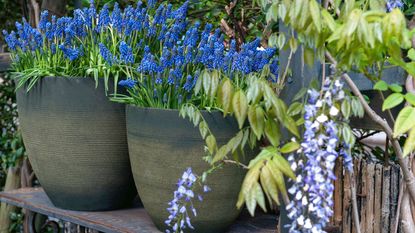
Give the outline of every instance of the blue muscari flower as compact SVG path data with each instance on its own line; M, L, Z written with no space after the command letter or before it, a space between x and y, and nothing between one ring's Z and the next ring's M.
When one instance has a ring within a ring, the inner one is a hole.
M276 82L278 80L279 72L279 63L278 58L274 58L271 64L270 65L270 70L271 74L275 75L273 77L269 77L272 79L269 81Z
M54 31L54 36L58 38L62 38L64 36L65 30L68 24L71 22L72 18L68 17L60 17L62 18L58 18L56 23L56 27Z
M175 83L175 79L174 70L170 70L169 73L168 77L167 82L169 85L173 85Z
M85 21L85 25L90 28L92 29L93 23L96 20L97 16L96 9L93 3L94 2L92 2L89 8L84 9L85 15L86 16Z
M155 83L159 85L163 83L163 81L161 77L161 74L159 73L158 72L157 77L155 81Z
M8 31L3 30L3 34L5 38L5 40L8 46L11 51L15 51L19 46L19 43L16 36L16 34L13 30L10 34L6 32Z
M43 44L43 37L41 33L37 30L33 29L33 37L34 45L33 43L32 51L36 50L37 49L42 48Z
M120 33L122 31L123 27L123 20L121 10L120 10L118 2L117 1L114 5L114 7L113 11L111 15L111 23L115 29L116 28Z
M56 49L57 47L55 43L52 43L50 46L50 47L52 54L56 54Z
M165 23L166 21L166 10L164 5L162 4L160 4L156 11L155 16L154 14L153 24L154 26L158 24L161 25Z
M171 19L172 17L172 4L168 4L166 10L166 15L165 15L167 19Z
M138 72L143 73L149 73L147 74L157 73L159 70L160 69L156 61L155 60L153 53L152 55L151 53L148 46L146 46L144 50L145 52L145 53L141 62L141 63L137 69Z
M158 36L158 40L163 41L165 40L166 36L166 35L168 28L167 26L163 24Z
M152 37L156 36L157 30L158 29L154 26L148 26L147 29L148 29L147 31L147 35L148 37Z
M172 17L176 20L185 20L187 15L188 6L189 2L187 0L183 5L173 12L172 13Z
M395 8L403 8L404 4L401 0L387 0L386 4L386 8L387 12L389 12L393 10Z
M40 18L39 24L38 26L41 31L45 32L47 27L46 25L48 22L48 15L49 15L47 10L46 10L42 12Z
M157 1L158 0L147 0L147 6L151 9L156 5Z
M108 6L106 3L103 8L101 10L99 14L97 29L99 32L103 28L107 26L111 23L110 15L109 11Z
M132 49L126 42L122 41L120 44L119 48L120 52L120 61L121 61L127 64L131 64L134 63L134 57Z
M191 92L193 88L193 84L192 79L193 79L191 75L188 75L186 79L186 82L183 87L184 90L189 93Z
M74 61L75 60L83 54L81 48L68 48L64 46L66 45L61 44L60 46L59 44L59 49L63 52L64 56L70 60L70 61Z
M169 202L167 210L169 213L168 219L165 222L170 229L165 231L169 233L172 232L181 232L187 228L194 229L191 223L189 212L193 212L193 216L197 216L197 212L193 205L192 201L196 195L193 191L197 180L197 176L193 172L191 168L187 168L177 183L177 189L178 190L174 191L173 200ZM197 195L200 202L202 199L200 195Z
M117 60L116 56L112 54L109 50L104 44L100 43L99 45L100 53L104 60L111 66L115 63L117 62Z
M74 12L74 17L70 26L73 27L72 29L75 33L76 36L81 37L85 37L87 34L85 26L87 26L87 22L88 23L86 19L88 18L86 14L81 10L80 9L76 9Z
M122 87L129 88L133 88L137 83L137 81L130 78L127 78L127 79L119 81L118 85Z
M160 64L163 69L169 68L172 67L173 63L173 59L171 59L171 54L170 50L167 47L163 47L161 59L160 57Z

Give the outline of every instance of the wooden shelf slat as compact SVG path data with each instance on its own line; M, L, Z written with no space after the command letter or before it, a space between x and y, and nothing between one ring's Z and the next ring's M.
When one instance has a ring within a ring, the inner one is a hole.
M89 212L64 210L54 206L44 192L42 188L23 188L21 189L0 193L0 201L38 213L59 219L89 228L104 232L113 233L157 233L159 232L154 225L145 210L141 207L112 211ZM253 218L243 212L240 217L229 230L228 233L276 233L277 219L275 215L260 214Z

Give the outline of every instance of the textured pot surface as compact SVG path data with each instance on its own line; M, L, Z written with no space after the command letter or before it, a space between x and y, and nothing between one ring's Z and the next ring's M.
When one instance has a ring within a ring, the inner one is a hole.
M24 88L18 89L17 96L19 118L24 141L31 164L42 186L55 206L75 210L107 210L120 208L128 206L136 196L136 192L130 167L126 137L124 105L110 102L105 94L102 79L95 90L95 80L88 78L75 78L47 77L40 80L27 94Z
M173 193L176 188L176 183L187 167L191 167L198 176L210 166L201 158L205 156L204 143L197 128L189 120L181 118L177 110L168 110L139 108L127 105L126 109L128 142L132 168L136 185L145 208L158 228L163 231L166 229L165 221L169 215L166 209L173 197ZM193 202L197 212L197 217L192 217L192 224L195 228L195 232L222 232L238 217L239 211L236 207L237 199L245 173L242 169L232 165L228 165L207 177L207 184L213 191L204 194L200 189L195 192L203 194L203 202L199 202L196 197ZM224 119L220 112L204 113L204 116L217 139L218 145L224 144L239 131L236 121L230 118ZM245 158L253 155L246 153Z

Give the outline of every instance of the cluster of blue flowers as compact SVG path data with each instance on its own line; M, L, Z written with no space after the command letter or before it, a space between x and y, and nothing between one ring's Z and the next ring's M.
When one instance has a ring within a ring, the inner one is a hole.
M181 232L187 228L194 229L191 223L189 212L190 210L193 216L197 216L197 212L193 205L192 201L195 196L194 189L197 183L198 178L193 172L191 168L187 168L180 179L178 181L177 185L177 189L174 193L174 197L172 201L168 203L170 207L166 208L169 213L169 217L165 222L169 229L165 231L168 233L175 232ZM210 188L206 184L203 188L204 192L209 192ZM203 201L202 196L197 194L198 201Z
M49 13L46 11L42 12L38 28L34 28L25 20L21 23L16 22L16 31L9 32L3 31L4 36L10 50L15 53L26 53L31 57L33 52L38 51L43 54L50 56L47 52L51 50L54 55L58 48L68 60L75 61L83 55L90 55L84 52L99 46L99 51L106 62L111 66L116 63L127 64L133 64L137 55L140 60L139 54L141 43L132 40L132 38L142 38L148 41L146 44L150 46L157 45L161 42L172 46L176 44L187 25L186 18L188 3L183 4L178 10L172 10L172 5L160 4L157 9L154 9L156 1L149 1L146 8L140 0L135 7L129 6L124 10L120 9L118 3L115 3L113 11L111 13L107 4L98 12L94 5L93 1L91 1L91 6L86 8L75 10L73 17L62 17L58 18L53 15L49 21ZM89 56L84 57L89 60ZM118 47L118 51L114 50Z
M292 186L288 191L293 197L289 205L287 205L288 217L292 220L292 224L288 226L290 233L320 233L325 232L324 229L333 213L333 196L334 186L333 182L336 178L333 170L335 165L335 161L339 156L343 156L346 169L352 170L353 166L352 159L346 148L342 148L340 153L338 149L342 144L338 134L339 128L336 122L341 119L341 114L335 103L341 102L345 96L342 83L337 78L327 77L322 89L322 94L315 90L309 90L308 95L308 102L305 108L304 120L305 130L302 141L300 154L290 155L288 159L291 164L291 168L296 172L297 177Z
M276 81L278 74L278 60L275 56L276 48L261 48L260 39L242 45L240 51L237 51L235 40L230 41L229 47L225 46L224 36L219 29L213 30L212 25L208 24L201 30L199 22L191 26L173 43L165 40L160 50L152 50L150 46L145 46L142 58L135 71L141 75L145 76L146 80L139 80L138 85L142 84L142 87L154 89L154 98L163 102L162 105L170 100L164 96L167 92L174 98L173 102L178 101L178 106L183 101L191 98L193 89L202 70L207 69L216 69L232 78L238 75L241 76L256 72L260 72L266 65L270 66L271 73L270 78L272 81ZM185 15L185 8L183 7L176 11L184 11L179 15ZM159 38L167 36L169 33L165 35L158 35ZM134 96L140 95L136 92ZM135 90L139 92L140 88Z
M404 4L401 0L387 0L386 4L386 8L387 12L389 12L396 8L403 8Z

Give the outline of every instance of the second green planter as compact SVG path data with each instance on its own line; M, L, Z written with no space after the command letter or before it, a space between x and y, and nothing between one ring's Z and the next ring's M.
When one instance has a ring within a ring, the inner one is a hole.
M208 169L210 165L201 158L205 156L204 147L204 141L201 137L199 131L189 120L181 118L178 110L172 110L141 108L130 106L126 106L127 134L131 164L136 185L143 204L156 226L163 231L167 228L165 221L169 214L167 210L168 202L172 200L177 182L187 167L191 167L199 175ZM236 207L237 198L246 172L242 169L233 165L228 165L217 171L207 179L207 185L213 190L208 193L203 193L203 202L192 201L197 211L197 217L192 217L192 224L195 228L194 232L222 232L237 218L240 212ZM219 145L224 144L239 131L236 121L231 118L223 118L222 113L218 112L211 113L203 112L204 116L216 138ZM245 157L251 157L247 153Z

